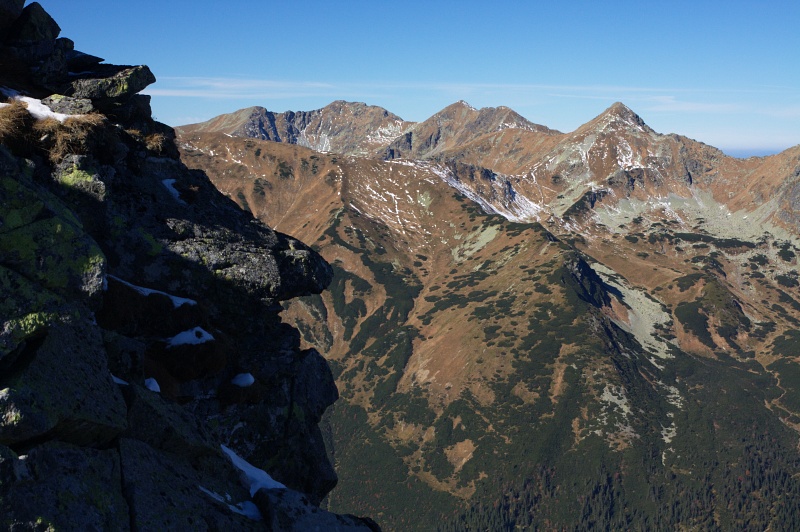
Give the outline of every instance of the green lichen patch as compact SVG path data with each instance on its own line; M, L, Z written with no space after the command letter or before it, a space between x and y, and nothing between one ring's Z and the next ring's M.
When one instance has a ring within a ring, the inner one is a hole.
M34 312L22 316L16 319L11 319L6 322L6 325L11 332L21 338L28 338L55 321L58 317L58 314L47 312Z
M25 277L7 268L0 266L0 292L7 295L0 300L0 314L4 319L0 328L0 359L15 349L24 340L37 334L58 318L64 300L52 292L31 281Z
M146 243L147 251L148 255L152 256L156 256L160 254L163 250L163 246L160 242L156 240L154 236L140 228L137 231L142 239Z
M0 256L18 272L28 278L37 281L47 288L61 294L76 292L90 295L97 291L98 287L86 286L87 281L94 277L98 284L105 261L104 255L95 242L78 227L60 218L53 217L31 223L4 234L0 235Z
M4 233L30 223L38 217L44 208L44 204L28 188L21 185L17 180L10 177L0 177L0 233Z
M92 175L74 165L71 170L60 175L58 179L60 183L70 187L77 187L83 184L91 183L94 179Z

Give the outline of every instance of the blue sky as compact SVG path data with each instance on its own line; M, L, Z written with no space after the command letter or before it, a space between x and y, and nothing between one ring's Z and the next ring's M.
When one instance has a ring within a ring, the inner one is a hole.
M800 143L800 2L688 1L653 2L541 1L384 1L236 0L141 0L134 2L87 0L39 0L81 51L98 55L115 64L149 64L159 81L148 89L156 118L173 126L203 120L255 104L274 111L318 109L339 98L381 106L407 120L422 120L461 98L476 107L507 105L532 121L568 132L596 116L615 101L623 101L658 132L683 134L737 155L772 153Z

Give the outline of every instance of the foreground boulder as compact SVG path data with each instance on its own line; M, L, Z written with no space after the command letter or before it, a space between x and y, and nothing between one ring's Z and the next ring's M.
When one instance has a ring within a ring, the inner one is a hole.
M0 69L4 104L0 108L0 309L0 527L14 529L123 530L131 529L270 530L278 523L294 529L376 529L355 517L338 517L317 507L338 480L325 452L318 424L325 409L339 397L328 364L317 351L301 349L298 331L281 322L279 301L323 291L333 278L330 266L306 245L271 229L219 193L203 173L189 170L178 160L171 129L152 120L148 97L137 94L156 79L146 66L108 66L97 57L75 51L70 40L59 37L60 28L38 3L1 0L0 63L14 67Z

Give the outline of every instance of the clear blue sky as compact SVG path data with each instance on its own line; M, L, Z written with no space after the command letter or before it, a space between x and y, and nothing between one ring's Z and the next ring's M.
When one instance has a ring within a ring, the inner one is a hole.
M337 99L380 105L408 120L422 120L460 98L477 107L507 105L532 121L563 131L571 131L617 101L623 101L658 132L683 134L738 155L775 152L800 143L800 8L798 0L754 1L505 1L428 1L192 0L109 0L39 0L81 51L98 55L115 64L149 64L159 81L148 89L156 118L173 126L194 122L252 105L260 105L274 111L318 109Z

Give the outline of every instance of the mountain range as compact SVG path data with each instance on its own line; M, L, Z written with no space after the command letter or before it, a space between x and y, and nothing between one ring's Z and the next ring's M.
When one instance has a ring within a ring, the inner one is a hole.
M304 343L326 354L342 397L325 415L326 443L341 480L327 498L328 508L370 515L388 530L428 529L436 522L440 530L536 528L732 528L791 529L798 519L800 403L800 297L797 264L800 251L800 145L770 157L738 159L682 135L655 133L633 110L618 102L573 132L563 133L531 122L506 107L477 109L459 101L420 123L406 122L382 108L338 101L318 111L278 113L252 108L176 129L183 163L206 172L218 189L269 226L310 243L334 268L330 290L286 303L283 318L301 330Z
M339 101L315 111L278 113L255 107L175 130L154 120L145 90L156 78L147 66L113 65L76 49L39 2L1 0L0 22L0 527L12 530L304 530L725 529L792 530L800 528L800 234L800 146L770 157L737 159L689 138L656 133L633 111L619 103L567 134L535 124L507 107L476 109L460 101L421 122L409 122L380 107Z

